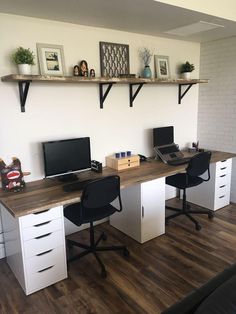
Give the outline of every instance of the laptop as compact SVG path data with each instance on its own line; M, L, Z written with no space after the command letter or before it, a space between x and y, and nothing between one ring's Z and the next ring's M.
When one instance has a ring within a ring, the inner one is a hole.
M164 127L154 128L153 131L153 142L154 150L157 156L165 163L170 163L177 164L186 163L188 162L190 158L184 158L184 157L183 153L179 150L179 146L178 145L174 143L174 127L172 126L167 126L169 127Z

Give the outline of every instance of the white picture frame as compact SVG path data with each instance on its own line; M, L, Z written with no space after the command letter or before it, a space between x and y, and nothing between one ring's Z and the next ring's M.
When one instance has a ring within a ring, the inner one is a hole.
M65 74L65 67L64 52L63 47L64 46L60 45L38 43L36 45L37 49L39 64L40 74L43 75L60 76L64 76Z
M156 76L158 78L166 78L166 79L170 78L170 73L169 60L169 56L157 55L155 55L154 58L155 62Z

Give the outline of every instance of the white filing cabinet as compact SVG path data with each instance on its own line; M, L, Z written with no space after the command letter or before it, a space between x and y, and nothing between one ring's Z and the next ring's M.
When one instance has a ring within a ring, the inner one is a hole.
M27 295L53 284L67 277L66 255L65 244L64 222L63 217L63 207L61 206L49 209L38 213L26 215L15 219L3 206L1 208L7 260L10 267Z
M131 186L121 190L121 195L123 207L123 210L110 216L110 224L139 242L143 243L160 235L165 233L165 177L153 180L143 183Z
M0 259L4 258L5 256L5 248L4 241L3 230L2 225L1 212L0 215Z
M216 210L225 206L230 203L230 188L231 180L232 158L224 160L214 163L210 164L210 171L211 179L208 181L203 183L198 186L188 189L187 194L187 201L188 201L212 210Z

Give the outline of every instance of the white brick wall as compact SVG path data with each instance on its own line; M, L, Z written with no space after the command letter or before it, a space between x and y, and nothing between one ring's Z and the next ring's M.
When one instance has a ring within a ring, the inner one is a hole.
M199 91L198 128L198 138L200 142L200 147L205 147L214 150L221 150L236 153L236 37L229 38L201 44L200 65L200 77L210 79L209 84L201 84ZM234 157L231 190L231 201L236 203L236 161Z

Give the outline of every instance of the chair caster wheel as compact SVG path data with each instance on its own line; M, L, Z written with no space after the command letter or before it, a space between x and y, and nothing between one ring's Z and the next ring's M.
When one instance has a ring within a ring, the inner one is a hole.
M107 236L104 232L102 235L102 240L105 241L107 240Z
M214 215L211 211L208 215L208 218L211 219L215 216Z
M123 256L128 257L130 254L127 248L126 247L123 251Z
M202 229L200 228L202 228L200 224L198 224L196 226L196 230L198 231Z
M107 273L105 269L102 269L101 273L101 277L105 279L107 277Z

